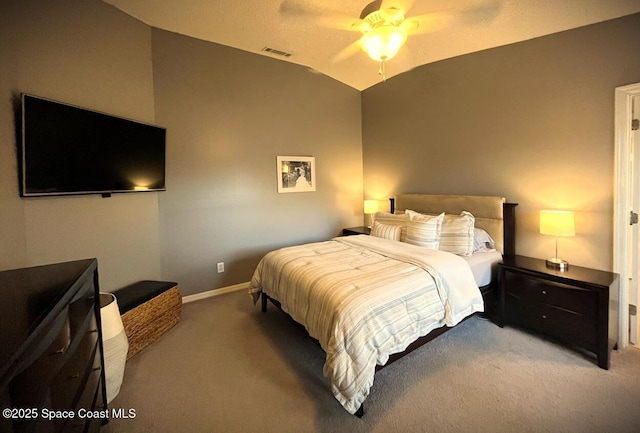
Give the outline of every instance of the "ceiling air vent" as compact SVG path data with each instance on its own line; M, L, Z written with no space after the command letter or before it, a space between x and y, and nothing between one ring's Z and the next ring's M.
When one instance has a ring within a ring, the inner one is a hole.
M290 53L276 49L269 47L264 47L262 50L262 51L281 56L285 57L289 57L292 56L292 53Z

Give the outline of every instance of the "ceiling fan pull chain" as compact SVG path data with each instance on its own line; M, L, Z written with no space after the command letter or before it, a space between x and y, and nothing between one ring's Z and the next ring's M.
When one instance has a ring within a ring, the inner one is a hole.
M378 74L381 75L382 79L383 82L387 81L386 80L384 64L384 61L381 61L379 67Z

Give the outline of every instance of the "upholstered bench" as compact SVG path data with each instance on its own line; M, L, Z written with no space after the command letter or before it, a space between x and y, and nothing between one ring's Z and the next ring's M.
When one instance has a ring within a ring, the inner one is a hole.
M127 360L146 347L179 322L181 316L182 298L176 282L151 281L140 281L116 291L114 295L116 296L123 324L129 344Z

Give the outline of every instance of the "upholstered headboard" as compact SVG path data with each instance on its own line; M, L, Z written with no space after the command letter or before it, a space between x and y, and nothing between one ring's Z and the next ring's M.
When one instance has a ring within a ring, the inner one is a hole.
M392 212L399 213L404 213L407 208L421 213L436 214L443 212L450 214L460 214L463 210L472 213L475 218L475 226L486 230L496 243L496 249L507 255L515 254L515 224L513 218L513 209L516 204L507 204L505 197L489 196L455 195L407 194L398 194L391 202ZM505 206L509 206L506 213Z

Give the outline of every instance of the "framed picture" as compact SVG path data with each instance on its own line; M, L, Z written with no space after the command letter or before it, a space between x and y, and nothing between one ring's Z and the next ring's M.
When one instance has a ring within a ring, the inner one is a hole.
M293 156L277 156L278 189L278 193L284 193L303 192L316 191L315 168L315 157Z

